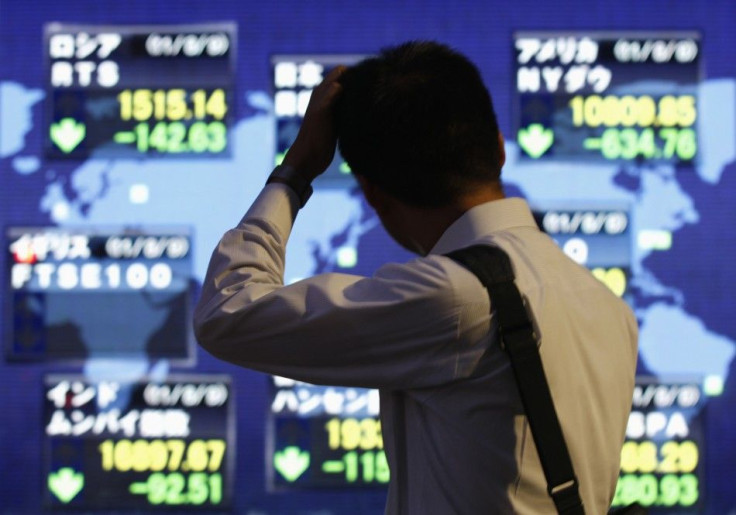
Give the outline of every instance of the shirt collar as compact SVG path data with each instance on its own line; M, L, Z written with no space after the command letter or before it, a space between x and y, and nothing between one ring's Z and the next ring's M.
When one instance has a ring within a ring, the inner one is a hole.
M448 227L432 249L429 254L444 254L468 245L475 241L480 237L494 232L501 231L514 227L537 227L530 209L525 199L515 197L496 200L481 204L470 209Z

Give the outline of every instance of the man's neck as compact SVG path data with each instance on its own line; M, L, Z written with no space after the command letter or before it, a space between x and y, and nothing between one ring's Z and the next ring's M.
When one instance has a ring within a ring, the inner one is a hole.
M410 249L421 255L427 255L450 226L472 208L485 203L505 198L503 191L499 186L498 188L484 188L476 190L469 194L464 196L454 203L450 205L437 208L418 208L405 205L405 217L408 233L413 235Z

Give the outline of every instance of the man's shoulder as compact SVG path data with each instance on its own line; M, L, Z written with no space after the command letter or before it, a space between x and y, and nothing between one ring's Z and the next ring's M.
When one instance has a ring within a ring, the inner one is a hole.
M395 262L387 263L378 268L371 279L392 284L398 287L409 287L433 289L441 291L451 288L451 278L452 272L448 270L446 257L434 255L413 258L403 263Z

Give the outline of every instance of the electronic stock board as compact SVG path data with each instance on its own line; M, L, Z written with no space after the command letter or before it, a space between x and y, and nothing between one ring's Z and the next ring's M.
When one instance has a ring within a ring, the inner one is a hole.
M186 26L95 26L52 24L46 26L46 57L48 64L48 86L46 155L50 158L83 158L89 155L124 158L142 157L227 156L229 152L229 132L233 100L233 66L236 47L236 26L230 23Z
M51 24L46 26L44 41L47 75L43 143L45 158L66 162L96 157L111 159L229 158L235 101L236 25L232 23L135 26ZM235 475L231 385L228 378L197 375L164 380L94 382L76 375L52 374L44 382L44 505L49 509L99 510L113 499L122 510L228 509ZM7 320L6 354L10 360L82 360L93 356L144 356L186 360L192 357L188 332L192 234L183 227L43 227L35 225L6 228ZM516 95L513 138L526 162L613 162L626 165L692 162L699 160L697 85L700 79L700 35L689 32L517 32L512 39ZM308 385L283 378L270 378L269 411L266 417L266 476L271 490L304 489L385 488L390 476L383 447L377 391ZM705 493L703 396L697 381L638 382L621 462L621 477L613 504L637 501L655 509L697 510ZM567 253L624 298L628 295L634 230L631 210L617 201L572 206L562 200L534 206L537 222ZM282 54L271 57L276 163L281 161L298 130L312 90L334 65L356 63L360 55ZM354 182L339 155L314 187L346 188ZM113 315L120 305L141 307L143 332L131 335ZM106 332L117 339L89 337Z
M520 32L515 35L516 111L516 140L526 158L535 159L671 162L697 160L698 140L697 128L698 116L697 86L700 79L700 39L698 33L610 33Z

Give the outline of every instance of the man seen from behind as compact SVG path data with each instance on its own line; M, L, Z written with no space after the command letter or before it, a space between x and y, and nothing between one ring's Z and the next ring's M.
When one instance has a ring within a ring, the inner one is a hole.
M200 344L214 356L243 367L317 384L376 388L380 390L382 431L391 473L386 513L406 515L444 514L555 513L507 354L500 345L493 301L474 274L443 254L479 243L502 248L510 258L518 287L532 318L544 369L577 477L586 514L606 513L613 496L618 474L620 452L631 402L637 353L637 323L628 307L585 269L572 261L536 225L525 199L505 197L500 178L505 150L490 96L476 67L458 52L434 42L413 42L390 48L350 68L336 67L314 91L297 140L238 225L224 235L212 256L195 315L195 330ZM285 286L283 282L287 242L298 211L310 195L312 182L333 160L337 143L367 200L393 239L419 256L406 263L386 263L371 278L341 273L320 274Z

